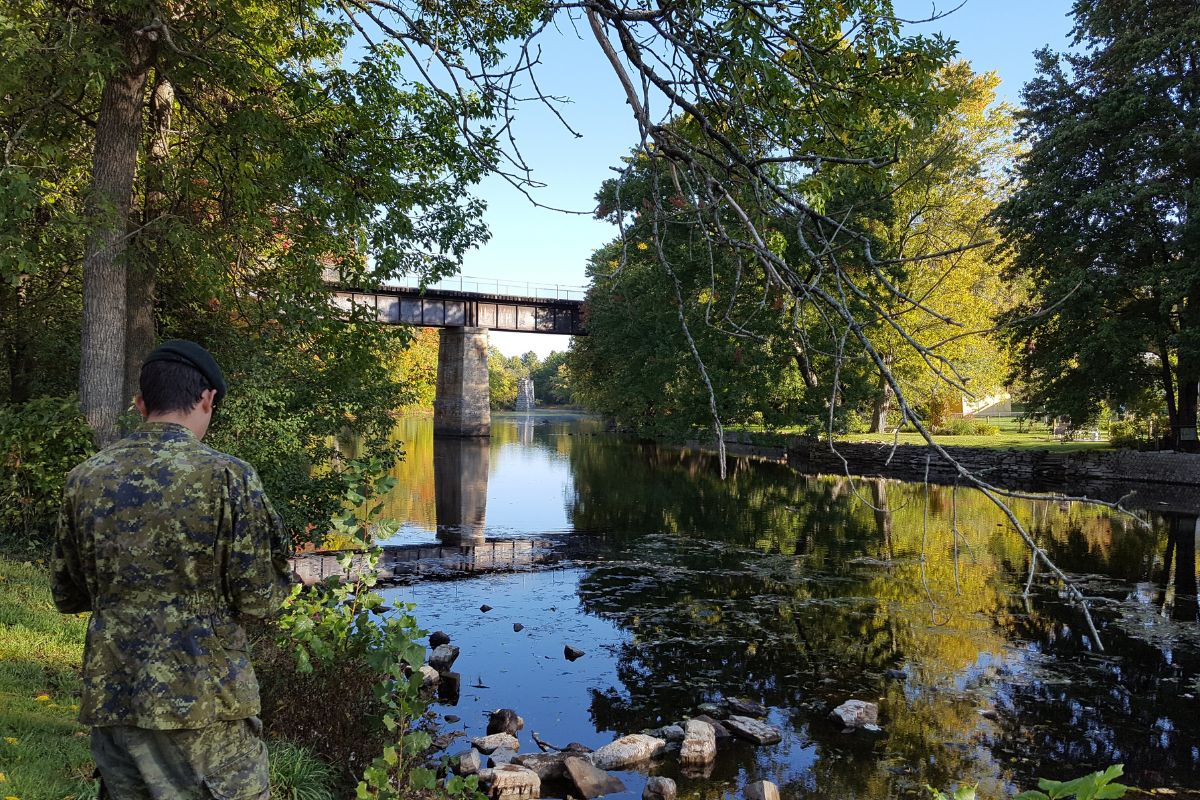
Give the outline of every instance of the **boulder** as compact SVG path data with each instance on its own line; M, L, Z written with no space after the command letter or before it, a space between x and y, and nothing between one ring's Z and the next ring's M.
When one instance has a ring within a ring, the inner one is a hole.
M696 716L694 719L707 723L713 728L716 740L720 741L732 738L732 735L726 727L720 722L710 716L701 714Z
M431 687L435 686L439 683L440 677L438 671L428 664L420 666L420 672L422 676L422 687Z
M537 774L533 771L515 764L502 764L493 768L480 770L480 784L486 787L485 791L490 800L532 800L540 797L541 782Z
M485 604L481 606L479 610L484 613L486 613L492 610L492 606Z
M841 704L830 712L830 718L845 728L873 731L879 731L878 720L878 706L873 703L852 699Z
M779 792L777 787L774 783L765 780L761 780L745 786L744 795L746 800L780 800Z
M683 727L677 723L659 728L645 731L644 734L663 739L668 742L682 742L685 737L685 732Z
M513 628L514 632L521 632L524 628L523 624L519 623L514 623Z
M498 733L487 736L476 738L471 740L472 746L485 755L489 755L502 748L506 748L515 751L519 751L519 743L515 736L504 733Z
M441 673L450 671L455 661L458 657L460 653L460 649L457 645L443 644L435 648L428 661L429 665Z
M442 631L436 631L429 636L429 646L434 649L444 644L448 644L451 640L449 635Z
M724 724L734 735L760 745L774 744L782 741L782 735L777 729L761 721L738 715L732 715L725 720Z
M742 698L732 698L725 701L730 713L745 716L759 718L765 718L768 714L768 710L766 706L758 702Z
M465 776L477 774L482 766L482 761L480 753L472 748L458 755L459 762L456 772L460 775Z
M456 705L459 701L461 689L461 677L460 673L452 671L448 671L440 674L440 680L438 686L438 699L442 702L451 705Z
M567 644L564 648L564 655L567 660L572 662L586 655L585 651L573 647Z
M513 763L518 754L516 751L507 747L501 747L488 756L487 767L494 767L501 764Z
M566 779L566 773L564 761L568 754L562 753L533 753L515 756L511 762L535 771L543 783Z
M653 776L648 779L642 795L643 800L675 800L677 794L676 783L671 779L658 776Z
M697 706L697 711L701 714L717 718L723 717L726 713L724 709L721 705L714 703L704 703Z
M448 723L453 724L458 722L462 719L458 715L452 714L447 714L442 718Z
M586 800L605 795L624 791L625 787L622 781L595 766L585 759L569 755L564 761L564 765L568 778L582 798Z
M691 720L686 723L685 734L680 753L680 763L684 766L701 766L710 764L716 759L716 742L714 729L708 723L696 720Z
M642 763L649 760L665 748L666 742L661 739L641 734L632 734L618 739L598 749L591 754L591 762L601 770L620 769L627 766Z
M490 713L486 732L489 735L497 733L506 733L513 736L524 727L524 721L513 709L503 708Z

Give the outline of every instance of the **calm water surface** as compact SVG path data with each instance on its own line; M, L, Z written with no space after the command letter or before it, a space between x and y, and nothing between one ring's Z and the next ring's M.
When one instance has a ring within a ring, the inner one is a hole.
M407 582L386 592L394 601L414 602L423 628L446 630L463 650L456 666L464 681L457 704L437 707L470 736L483 735L487 710L511 706L526 719L521 751L535 751L530 731L559 746L576 740L595 748L624 734L685 719L700 703L738 696L763 701L786 738L777 746L729 745L709 776L680 776L670 759L651 769L677 779L682 797L733 797L747 782L770 778L787 798L881 798L925 793L923 787L976 783L986 798L1033 786L1037 776L1064 778L1123 762L1129 783L1200 791L1200 645L1196 593L1196 518L1170 514L1143 515L1150 525L1100 510L1053 502L1017 502L1014 509L1060 566L1083 581L1104 650L1091 641L1082 613L1064 602L1054 581L1039 575L1027 600L1028 551L997 510L976 492L898 482L802 476L781 465L733 459L729 480L720 482L712 456L632 443L604 433L598 421L536 415L497 418L490 441L433 440L429 419L404 420L399 431L408 453L385 513L403 523L389 554ZM880 703L883 734L844 734L826 718L830 708L852 697ZM625 772L626 798L640 798L646 774ZM588 653L573 664L562 657L567 643Z

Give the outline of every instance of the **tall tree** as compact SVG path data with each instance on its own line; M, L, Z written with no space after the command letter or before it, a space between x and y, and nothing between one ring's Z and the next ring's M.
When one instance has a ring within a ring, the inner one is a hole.
M1102 402L1118 408L1138 400L1154 386L1170 420L1175 447L1196 451L1197 394L1200 383L1200 98L1200 5L1170 0L1076 0L1074 51L1062 54L1039 52L1039 76L1025 87L1021 136L1029 148L1018 169L1020 184L999 215L1014 248L1013 273L1031 280L1033 296L1016 316L1033 318L1014 324L1011 334L1020 351L1019 369L1036 406L1080 423L1096 414Z

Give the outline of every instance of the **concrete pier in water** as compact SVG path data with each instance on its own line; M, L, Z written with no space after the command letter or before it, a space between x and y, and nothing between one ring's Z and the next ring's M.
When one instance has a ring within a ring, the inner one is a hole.
M440 329L436 394L434 405L434 436L485 437L490 436L490 392L487 360L488 354L488 329L477 327L450 327Z

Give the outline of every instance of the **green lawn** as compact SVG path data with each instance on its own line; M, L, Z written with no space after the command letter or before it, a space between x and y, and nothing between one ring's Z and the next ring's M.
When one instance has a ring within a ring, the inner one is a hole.
M1109 449L1108 441L1063 441L1054 437L1050 429L1044 424L1020 425L1018 420L1013 418L994 418L987 421L1000 427L999 433L989 436L967 435L944 435L935 437L938 442L945 446L973 447L995 449L1042 450L1056 452L1066 452ZM891 444L897 437L893 434L848 434L837 437L840 441L853 442L875 442ZM901 444L925 444L924 438L914 432L902 432L897 438ZM763 430L752 426L731 426L731 430L748 430L755 432ZM785 435L796 432L785 429L775 433Z
M1032 429L1021 430L1014 419L998 418L989 421L1001 428L999 433L991 436L965 435L944 435L935 437L941 445L998 449L1041 450L1056 452L1066 452L1109 449L1108 441L1079 441L1061 440L1053 436L1050 430L1044 425L1039 425ZM852 442L864 442L877 441L891 443L894 439L894 435L868 434L850 434L838 438ZM906 444L925 444L924 439L916 432L904 432L899 435L899 442Z
M54 608L48 588L48 571L44 565L0 556L0 774L0 797L30 800L96 797L97 788L90 779L92 768L86 729L76 721L79 685L78 670L81 659L87 615L62 615Z

